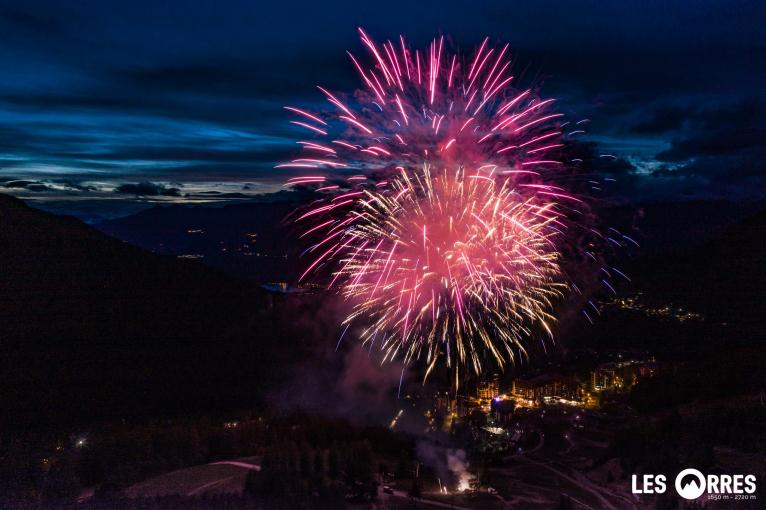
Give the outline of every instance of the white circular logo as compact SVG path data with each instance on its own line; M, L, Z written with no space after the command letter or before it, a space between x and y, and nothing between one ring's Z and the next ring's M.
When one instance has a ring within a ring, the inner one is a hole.
M701 472L693 468L687 468L678 473L675 480L675 489L680 496L686 499L691 500L699 498L705 491L705 477Z

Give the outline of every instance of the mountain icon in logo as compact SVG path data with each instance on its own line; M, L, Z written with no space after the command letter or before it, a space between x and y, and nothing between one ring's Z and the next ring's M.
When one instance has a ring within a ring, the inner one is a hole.
M700 490L700 486L697 479L695 475L691 474L687 474L681 481L681 485L684 490L696 490L694 491ZM692 487L692 489L688 488Z
M683 498L691 500L696 499L704 493L705 489L705 478L700 471L692 468L687 468L678 473L675 480L675 487L678 494Z

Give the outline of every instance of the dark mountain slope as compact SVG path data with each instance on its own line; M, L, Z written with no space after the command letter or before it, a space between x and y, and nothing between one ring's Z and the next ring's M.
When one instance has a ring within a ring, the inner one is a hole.
M86 421L143 414L162 414L199 409L210 412L258 402L265 383L270 380L290 346L268 310L268 297L252 285L243 284L194 262L152 254L106 236L75 219L48 214L24 205L21 201L0 194L0 398L3 408L0 424L19 426Z
M222 207L175 205L154 207L126 217L111 220L95 225L98 229L112 236L157 253L172 255L193 255L209 266L221 269L236 276L245 277L261 283L289 280L294 280L297 276L296 256L301 249L300 244L290 242L291 227L285 219L301 201L307 200L302 194L292 193L286 196L275 194L271 200L226 205Z
M296 235L298 229L286 220L292 211L316 198L307 193L283 192L264 196L258 201L232 204L221 207L177 205L159 206L131 215L95 224L96 228L112 236L157 253L172 255L196 255L206 264L238 276L248 277L260 283L285 280L294 281L300 273L296 270L306 262L297 260L299 253L308 247L308 243ZM759 209L764 204L701 200L675 203L649 203L640 205L605 207L600 213L605 225L617 228L636 239L641 245L638 255L644 256L684 246L697 245L720 235L728 228Z
M736 224L718 236L698 245L672 251L661 256L653 256L637 260L631 272L637 287L645 290L656 300L685 306L689 309L703 313L710 324L725 324L733 330L748 335L762 338L766 329L766 210L761 210Z

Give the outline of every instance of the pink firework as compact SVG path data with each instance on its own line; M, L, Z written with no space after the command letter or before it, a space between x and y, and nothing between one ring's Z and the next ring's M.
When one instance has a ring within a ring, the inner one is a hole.
M318 87L335 110L321 114L287 106L296 118L291 122L305 131L302 156L277 167L316 170L290 179L288 185L311 185L322 197L296 216L306 238L316 240L307 251L312 257L300 279L323 273L353 306L343 325L358 324L362 342L382 350L384 359L424 360L426 377L441 360L452 369L456 384L465 372L481 373L489 358L501 367L526 352L524 342L541 332L552 339L553 307L573 287L562 268L562 251L583 201L563 186L571 172L560 155L566 136L562 114L553 111L554 99L541 99L530 90L514 89L508 45L492 48L487 37L470 59L446 51L443 37L433 40L425 52L408 48L403 37L378 45L360 28L361 41L370 53L371 67L348 53L366 88L349 98Z

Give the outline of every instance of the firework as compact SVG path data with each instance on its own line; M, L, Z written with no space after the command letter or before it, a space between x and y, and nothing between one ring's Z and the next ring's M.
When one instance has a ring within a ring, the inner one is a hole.
M526 353L525 342L540 335L553 338L554 307L574 286L563 268L563 249L583 211L583 199L566 188L574 173L561 156L566 139L583 131L576 125L567 130L561 114L552 110L554 99L540 99L531 89L513 89L508 45L492 48L486 38L472 57L466 59L446 51L443 38L434 39L425 52L410 49L403 38L378 45L360 28L361 41L371 55L372 67L364 67L358 57L348 53L366 88L348 98L319 87L334 111L321 114L286 106L296 117L292 122L309 137L298 142L306 154L277 167L301 169L286 185L312 186L322 197L295 217L304 237L315 241L307 251L311 259L300 279L320 274L353 305L344 323L344 335L351 323L359 325L362 342L383 352L383 360L425 361L425 378L441 360L452 369L456 383L465 372L480 373L489 360L501 367Z

